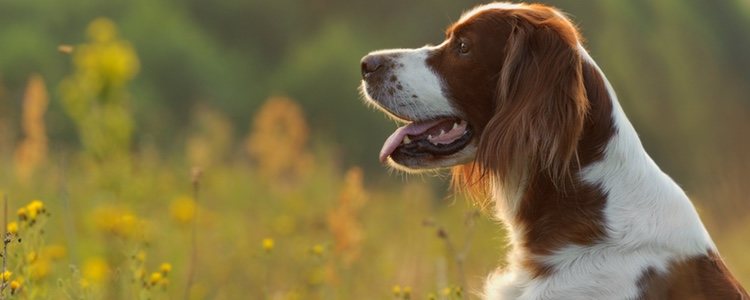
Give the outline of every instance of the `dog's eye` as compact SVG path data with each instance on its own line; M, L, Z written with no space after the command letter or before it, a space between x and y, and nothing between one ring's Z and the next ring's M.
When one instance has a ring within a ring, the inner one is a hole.
M458 52L461 54L468 54L470 50L467 42L463 40L460 40L458 43Z

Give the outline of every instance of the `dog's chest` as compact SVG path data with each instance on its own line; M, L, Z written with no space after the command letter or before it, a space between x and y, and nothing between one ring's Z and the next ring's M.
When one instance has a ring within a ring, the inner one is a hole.
M670 257L664 254L650 253L646 250L624 253L614 247L602 245L588 247L570 246L548 257L539 258L552 268L552 272L547 276L532 278L530 274L520 267L510 266L505 270L489 277L485 287L485 299L492 300L503 299L636 299L640 294L640 280L648 270L666 270Z

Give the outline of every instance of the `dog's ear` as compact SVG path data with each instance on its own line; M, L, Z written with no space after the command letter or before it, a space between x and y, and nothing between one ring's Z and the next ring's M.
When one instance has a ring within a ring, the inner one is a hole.
M578 50L578 35L574 26L554 11L525 11L512 14L508 20L513 29L506 45L506 55L496 90L496 110L481 135L478 148L477 162L483 170L502 180L511 173L524 172L527 176L548 175L556 183L568 175L571 163L575 160L577 144L582 132L588 105L582 75L582 59Z

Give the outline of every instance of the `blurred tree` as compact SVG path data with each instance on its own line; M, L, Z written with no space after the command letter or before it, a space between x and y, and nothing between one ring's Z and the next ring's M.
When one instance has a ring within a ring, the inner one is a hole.
M50 82L57 82L63 77L67 61L54 50L59 43L75 44L81 40L78 32L93 18L105 16L121 24L122 33L139 49L140 73L132 82L132 110L135 122L142 128L133 138L155 140L162 151L181 151L191 109L196 101L212 100L211 106L224 112L236 128L247 124L268 95L285 94L297 99L308 115L314 143L336 143L337 158L344 164L356 163L366 170L381 170L375 157L382 141L394 127L380 115L371 113L361 105L356 92L359 58L370 50L398 47L417 47L426 43L439 43L443 37L443 28L478 1L419 0L407 2L390 0L376 2L362 0L266 1L216 0L209 5L199 0L105 0L37 1L0 1L0 44L7 45L0 54L0 68L8 88L7 99L20 99L28 75L36 71ZM743 0L716 2L667 0L658 2L646 0L585 2L570 0L548 0L543 2L563 8L581 26L592 54L609 76L635 126L639 129L650 152L677 178L699 183L703 178L692 178L694 162L721 147L716 139L734 138L735 131L715 135L725 114L716 107L732 107L732 111L750 111L749 57L743 54L750 51L750 6ZM62 101L52 100L48 117L50 142L67 146L77 128L62 114ZM676 143L690 144L678 153L669 150ZM10 101L9 111L19 110L18 101Z

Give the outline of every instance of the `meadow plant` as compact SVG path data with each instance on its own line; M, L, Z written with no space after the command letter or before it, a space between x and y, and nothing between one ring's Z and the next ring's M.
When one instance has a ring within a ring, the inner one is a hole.
M15 138L16 131L12 124L14 124L10 107L10 101L6 87L3 80L2 74L0 74L0 155L6 156L8 151L14 150L10 146Z
M57 245L47 246L44 239L45 231L44 227L48 220L49 214L43 202L39 200L34 200L17 210L17 221L10 221L6 223L5 232L3 256L2 286L0 293L0 298L9 297L23 297L27 298L46 297L47 290L42 288L49 274L53 264L65 257L66 251L63 246Z
M222 113L203 104L199 104L193 110L193 127L192 134L187 138L186 145L186 154L189 164L193 166L198 166L205 169L225 162L231 152L233 144L233 128L229 119Z
M28 184L32 174L37 169L43 164L47 156L48 146L44 117L48 104L48 97L45 83L41 75L35 74L30 77L27 86L23 101L22 124L23 139L17 147L15 151L15 173L19 181Z
M361 243L363 239L363 231L359 222L359 216L363 208L367 201L368 196L363 187L363 173L360 168L355 167L348 170L344 178L344 184L339 196L337 205L329 211L327 219L328 227L333 236L334 242L334 251L341 260L345 267L349 266L361 256Z
M140 65L135 51L128 41L121 39L113 22L105 18L98 18L91 22L87 28L88 42L78 46L72 52L74 71L61 82L60 87L64 108L76 125L84 150L97 160L125 159L130 150L134 124L129 105L129 95L126 87L139 71Z
M254 117L250 134L246 140L245 149L259 171L264 177L274 181L287 182L294 181L311 169L312 157L307 148L307 143L309 132L308 126L301 107L291 99L284 97L270 97L259 110Z

